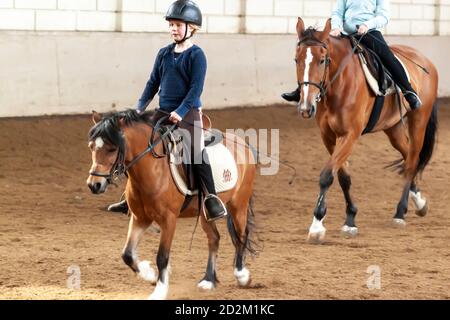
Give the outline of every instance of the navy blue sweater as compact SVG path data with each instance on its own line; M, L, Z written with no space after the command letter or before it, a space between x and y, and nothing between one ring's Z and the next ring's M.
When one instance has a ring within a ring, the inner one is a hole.
M184 51L175 60L174 53L175 44L171 44L161 49L158 53L152 72L136 108L142 111L145 109L159 90L160 104L160 108L166 112L170 112L174 111L183 118L191 108L201 108L201 104L200 97L203 90L207 66L206 56L201 48L195 45Z

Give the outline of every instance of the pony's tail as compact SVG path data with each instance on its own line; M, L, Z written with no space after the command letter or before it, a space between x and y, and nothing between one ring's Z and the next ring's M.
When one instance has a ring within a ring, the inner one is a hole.
M227 227L233 244L236 248L239 245L244 245L245 249L253 256L256 256L258 253L258 240L254 239L256 228L255 219L255 215L253 207L253 195L250 199L249 204L247 211L247 220L245 234L245 238L243 243L237 233L232 218L230 214L228 214L227 219Z
M436 135L438 127L438 111L437 100L433 106L432 112L428 122L424 138L424 142L419 157L419 161L417 171L420 175L421 174L431 159L433 153L436 140Z

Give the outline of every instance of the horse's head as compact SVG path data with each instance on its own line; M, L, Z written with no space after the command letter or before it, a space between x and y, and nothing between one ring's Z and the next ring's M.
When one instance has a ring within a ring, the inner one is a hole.
M92 164L87 181L87 183L93 194L100 194L106 191L108 184L112 182L114 175L122 173L124 163L125 151L125 140L122 132L122 128L133 120L138 121L139 117L135 111L131 110L112 114L103 117L94 111L92 118L95 125L90 129L88 137L89 142L88 145L92 154Z
M328 66L330 62L329 49L329 33L331 29L331 19L328 20L322 33L313 28L305 29L304 23L302 19L298 17L297 32L299 41L297 46L295 59L297 72L297 79L300 92L300 100L297 108L304 118L309 118L315 115L317 108L317 104L322 99L325 92L325 85L327 74Z

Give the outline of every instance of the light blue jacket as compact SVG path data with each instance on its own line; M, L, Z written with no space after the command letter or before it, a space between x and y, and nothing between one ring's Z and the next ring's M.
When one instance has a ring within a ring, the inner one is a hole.
M370 29L379 29L385 26L389 21L390 17L389 0L338 0L333 10L331 19L332 29L341 28L346 35L357 31L356 25L360 25L365 24Z

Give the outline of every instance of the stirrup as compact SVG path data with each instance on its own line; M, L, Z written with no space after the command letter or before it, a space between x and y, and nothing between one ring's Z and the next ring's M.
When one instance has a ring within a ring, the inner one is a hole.
M207 222L211 222L219 219L224 217L228 215L228 213L226 207L220 198L216 195L212 194L207 194L209 195L206 195L203 201L203 213ZM208 213L206 211L206 201L211 198L214 198L218 200L223 209L223 213L215 217L210 218Z

